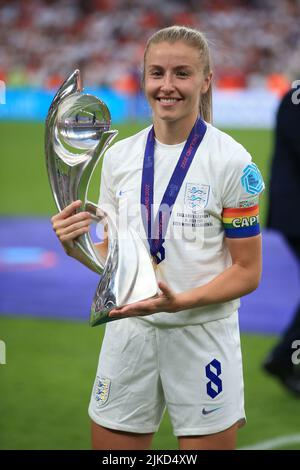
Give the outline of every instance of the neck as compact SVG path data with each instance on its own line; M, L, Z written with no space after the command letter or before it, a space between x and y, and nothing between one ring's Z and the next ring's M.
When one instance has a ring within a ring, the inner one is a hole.
M197 116L192 115L190 119L185 119L184 124L181 120L171 121L167 121L159 119L153 119L153 124L156 138L162 143L169 145L173 145L186 141L195 123Z

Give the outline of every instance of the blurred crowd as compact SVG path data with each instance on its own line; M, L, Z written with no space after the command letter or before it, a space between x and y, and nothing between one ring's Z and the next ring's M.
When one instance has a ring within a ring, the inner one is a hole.
M0 78L10 87L27 86L53 88L58 86L74 68L80 68L86 85L105 86L135 94L140 88L140 74L144 46L148 37L157 29L174 24L182 24L197 28L206 33L211 46L216 85L220 88L268 87L272 89L282 91L290 79L300 78L300 0L235 1L217 0L57 0L28 0L10 1L0 0Z

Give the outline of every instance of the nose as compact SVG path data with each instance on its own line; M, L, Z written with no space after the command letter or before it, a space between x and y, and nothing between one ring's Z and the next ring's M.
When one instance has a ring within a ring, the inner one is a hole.
M173 89L175 88L172 74L170 72L166 72L163 78L163 81L161 86L161 90L165 93L170 93L175 90Z

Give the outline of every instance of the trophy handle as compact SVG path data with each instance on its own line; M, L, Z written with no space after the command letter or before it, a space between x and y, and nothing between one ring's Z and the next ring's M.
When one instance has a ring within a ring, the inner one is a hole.
M88 211L94 220L100 222L101 218L97 214L101 209L95 204L88 201L88 190L91 178L99 160L101 158L108 146L118 133L119 131L111 130L103 133L99 143L91 155L81 174L80 180L76 186L77 190L76 196L74 196L74 200L79 199L83 202L83 207L78 211ZM79 236L77 240L75 240L75 244L84 254L88 260L89 265L92 269L102 275L106 263L100 257L96 249L89 233L86 233Z

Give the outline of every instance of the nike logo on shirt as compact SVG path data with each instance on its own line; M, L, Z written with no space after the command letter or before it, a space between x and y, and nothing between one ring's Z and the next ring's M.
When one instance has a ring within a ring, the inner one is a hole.
M122 190L118 191L117 195L118 197L122 197L124 194L128 192L133 191L133 189L124 189L126 190Z
M217 408L213 408L215 409L208 410L204 408L202 409L202 413L203 415L207 415L212 413L217 410L221 408L219 407Z

